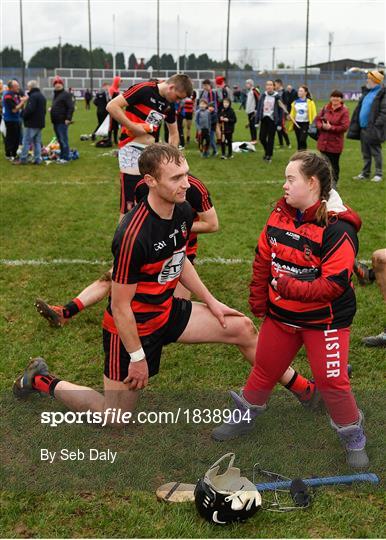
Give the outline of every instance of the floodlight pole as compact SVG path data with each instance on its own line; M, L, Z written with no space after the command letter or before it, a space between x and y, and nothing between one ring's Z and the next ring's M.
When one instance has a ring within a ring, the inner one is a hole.
M226 44L226 57L225 76L226 80L228 79L229 59L229 37L230 17L230 8L231 0L228 0L227 20L227 25Z
M23 29L23 25L22 4L22 0L20 0L20 29L21 49L21 63L22 83L22 87L24 91L25 83L25 75L24 54L24 46Z
M329 49L329 54L328 61L331 62L331 56L332 48L333 38L334 34L330 32L329 35L329 39L328 43Z
M184 70L186 73L187 67L187 45L188 31L185 31L185 45L184 62Z
M308 74L308 54L309 34L309 16L310 0L307 0L307 5L306 26L306 36L305 57L305 66L304 83L307 84Z
M181 72L180 71L180 38L179 40L180 32L180 17L181 16L177 15L177 63L176 61L177 73Z
M159 77L160 65L160 0L157 0L157 49L157 77Z
M90 75L90 91L92 95L93 93L93 60L92 47L91 26L91 13L90 0L88 0L88 16L89 36L89 55Z
M59 68L62 68L62 39L60 35L59 37L59 43L58 47L59 59Z
M112 15L113 33L113 75L115 78L116 72L116 52L115 25L115 14Z

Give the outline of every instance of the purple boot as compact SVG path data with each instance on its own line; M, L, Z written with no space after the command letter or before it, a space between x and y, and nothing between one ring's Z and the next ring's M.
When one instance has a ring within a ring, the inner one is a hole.
M356 423L345 426L338 426L330 418L331 426L336 430L342 444L345 448L346 452L346 459L349 466L355 468L366 468L369 464L369 459L365 450L366 438L363 428L364 422L364 417L362 411L359 410L359 418Z
M228 422L225 422L213 430L211 435L214 440L219 441L223 441L233 439L250 433L255 428L255 419L266 410L266 404L261 406L257 405L253 405L248 402L243 395L242 390L239 395L235 391L230 391L230 394L235 403L235 407L232 412L232 415Z

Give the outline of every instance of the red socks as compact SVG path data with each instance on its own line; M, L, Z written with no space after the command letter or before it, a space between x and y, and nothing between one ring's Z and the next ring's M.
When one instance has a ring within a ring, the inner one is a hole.
M302 401L308 401L312 396L315 390L315 383L305 378L299 374L295 370L295 372L291 380L285 387L293 393Z
M59 379L48 374L49 375L36 375L33 380L32 387L36 390L40 392L48 394L55 398L54 392L56 385L61 381Z

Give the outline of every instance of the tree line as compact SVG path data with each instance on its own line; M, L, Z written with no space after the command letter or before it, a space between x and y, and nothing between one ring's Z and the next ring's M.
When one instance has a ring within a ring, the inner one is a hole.
M88 68L91 64L89 50L80 45L76 46L67 43L62 46L45 47L37 51L28 62L28 68L42 68L51 69L58 68L61 64L62 68ZM116 69L148 69L151 65L153 69L171 70L176 69L176 61L171 54L153 55L147 62L142 58L137 58L134 53L130 54L126 63L124 53L119 51L116 55ZM226 69L226 61L217 61L212 59L206 54L197 55L193 53L187 56L181 55L179 65L181 70ZM99 47L92 50L92 67L98 69L111 69L113 65L113 55ZM0 53L0 66L5 67L21 67L21 51L10 47L5 47ZM246 64L241 68L235 63L228 62L228 69L253 69L250 65Z

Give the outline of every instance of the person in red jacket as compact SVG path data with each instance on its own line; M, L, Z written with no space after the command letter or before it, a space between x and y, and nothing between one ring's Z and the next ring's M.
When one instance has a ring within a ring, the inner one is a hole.
M320 392L331 419L331 425L337 432L346 449L349 466L366 467L369 463L365 448L366 439L363 429L363 414L358 408L351 389L347 369L350 328L356 309L355 296L351 280L354 262L358 247L357 233L362 225L359 216L343 204L337 192L331 189L332 173L327 159L318 154L307 151L294 154L287 165L283 196L276 204L259 239L254 262L249 303L255 316L263 319L258 340L254 365L241 393L231 392L238 412L230 420L213 430L212 437L216 440L227 440L246 434L253 429L256 417L265 410L267 400L276 384L304 344L316 385Z
M330 96L330 101L319 113L316 118L316 124L319 134L317 145L318 150L328 158L332 166L334 178L334 185L336 186L339 179L339 162L340 156L343 150L344 142L344 133L348 130L350 121L348 108L343 103L343 95L341 91L337 90L333 90Z

